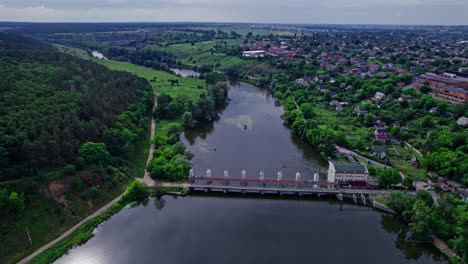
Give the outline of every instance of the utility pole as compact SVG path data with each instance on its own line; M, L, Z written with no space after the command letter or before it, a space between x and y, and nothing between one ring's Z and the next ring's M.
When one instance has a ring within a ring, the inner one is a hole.
M32 241L30 235L30 234L27 227L26 228L27 233L29 240L29 241L32 246Z

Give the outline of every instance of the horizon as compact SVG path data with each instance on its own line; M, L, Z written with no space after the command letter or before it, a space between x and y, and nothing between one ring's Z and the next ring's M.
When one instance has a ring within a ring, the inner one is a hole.
M293 0L286 3L278 0L259 0L253 1L241 0L234 2L227 0L137 0L99 0L95 1L85 0L77 2L66 0L25 0L21 1L7 0L0 0L0 20L12 22L95 23L142 23L146 21L150 23L166 22L233 23L321 24L396 25L468 25L468 1L460 0L394 0L390 2L385 0L330 0L325 2L314 0Z
M454 26L463 27L468 26L468 24L388 24L366 23L358 23L360 24L352 23L300 23L302 22L294 23L268 22L237 22L215 21L83 21L85 22L79 21L1 21L0 19L0 23L18 23L41 24L235 24L258 25L280 25L303 26L369 26L422 26L420 27L429 26L437 26L441 27L448 26Z

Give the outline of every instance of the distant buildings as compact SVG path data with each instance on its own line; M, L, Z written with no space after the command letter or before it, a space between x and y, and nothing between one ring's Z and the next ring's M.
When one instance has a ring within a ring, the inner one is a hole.
M441 76L431 73L427 73L421 75L418 80L419 83L424 84L426 83L430 85L429 86L437 88L445 86L454 87L454 88L459 87L468 89L468 82L464 79L466 78L449 78Z
M252 51L244 51L242 52L242 56L247 57L251 57L255 58L260 57L264 57L266 53L266 51L262 50L256 50Z

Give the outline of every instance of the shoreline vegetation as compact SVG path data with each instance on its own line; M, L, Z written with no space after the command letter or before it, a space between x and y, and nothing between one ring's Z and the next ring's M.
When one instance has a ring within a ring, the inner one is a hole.
M109 218L123 209L128 205L135 206L146 201L151 193L150 187L147 187L144 183L134 180L128 188L111 207L83 224L70 234L52 246L36 256L31 261L32 263L45 264L51 263L58 259L76 246L82 245L94 236L94 230L102 223L109 219ZM23 263L29 263L27 261Z

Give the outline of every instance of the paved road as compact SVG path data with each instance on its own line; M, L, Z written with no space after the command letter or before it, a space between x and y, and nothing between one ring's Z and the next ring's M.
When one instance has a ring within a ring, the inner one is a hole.
M389 166L384 164L367 158L361 155L360 155L353 151L343 147L336 145L336 148L340 153L349 154L356 157L361 159L364 160L370 164L378 166L382 168L386 168L391 166Z

